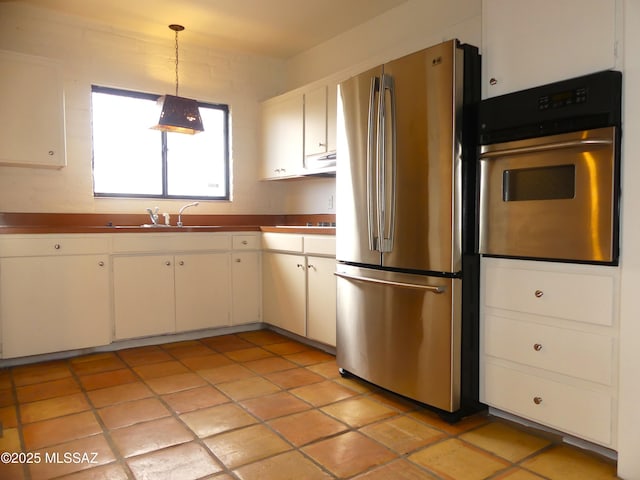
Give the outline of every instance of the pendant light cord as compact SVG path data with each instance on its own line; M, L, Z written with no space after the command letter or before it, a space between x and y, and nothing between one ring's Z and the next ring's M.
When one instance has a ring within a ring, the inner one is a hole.
M178 31L176 28L175 33L175 67L176 91L175 95L178 96L178 66L179 62L178 53L179 52L178 45Z

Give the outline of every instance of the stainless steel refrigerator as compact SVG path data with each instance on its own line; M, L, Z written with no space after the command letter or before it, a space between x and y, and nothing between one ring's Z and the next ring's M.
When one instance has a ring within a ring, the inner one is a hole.
M337 236L337 363L343 374L352 374L394 392L437 408L455 419L466 411L477 408L478 318L478 256L474 254L476 214L475 110L479 99L479 58L477 48L451 40L371 69L338 85Z

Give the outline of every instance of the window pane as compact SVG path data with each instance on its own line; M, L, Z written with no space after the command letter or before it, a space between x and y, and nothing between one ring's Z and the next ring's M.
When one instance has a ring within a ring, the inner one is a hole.
M162 152L161 133L149 128L157 122L158 111L155 100L97 92L92 92L93 127L93 150L94 192L106 194L129 194L162 195Z
M226 197L227 193L226 128L226 112L219 109L200 106L200 111L203 122L204 131L193 136L175 133L167 133L167 169L168 173L167 192L169 196Z

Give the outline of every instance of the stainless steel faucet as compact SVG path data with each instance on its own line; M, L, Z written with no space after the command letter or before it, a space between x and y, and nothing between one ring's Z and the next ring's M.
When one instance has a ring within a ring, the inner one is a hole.
M182 228L183 224L181 220L181 216L184 210L188 208L193 206L194 207L199 205L199 202L195 202L187 204L180 208L178 216L178 219L177 226Z
M150 207L146 209L150 216L150 219L153 225L157 225L158 220L159 216L158 213L160 208L156 206L153 211Z

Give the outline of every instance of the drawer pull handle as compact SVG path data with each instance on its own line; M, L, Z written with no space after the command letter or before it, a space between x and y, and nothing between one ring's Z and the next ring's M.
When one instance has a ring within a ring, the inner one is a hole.
M535 297L537 298L541 298L543 296L544 292L541 290L536 290L534 293Z
M537 343L533 345L533 349L536 351L541 351L543 347L542 344L538 343Z
M61 249L61 245L59 244L55 244L54 247L54 249L59 250Z
M246 240L244 240L240 243L243 245L248 245L248 241Z
M533 402L537 405L540 405L543 401L542 397L538 396L537 396L533 398Z

